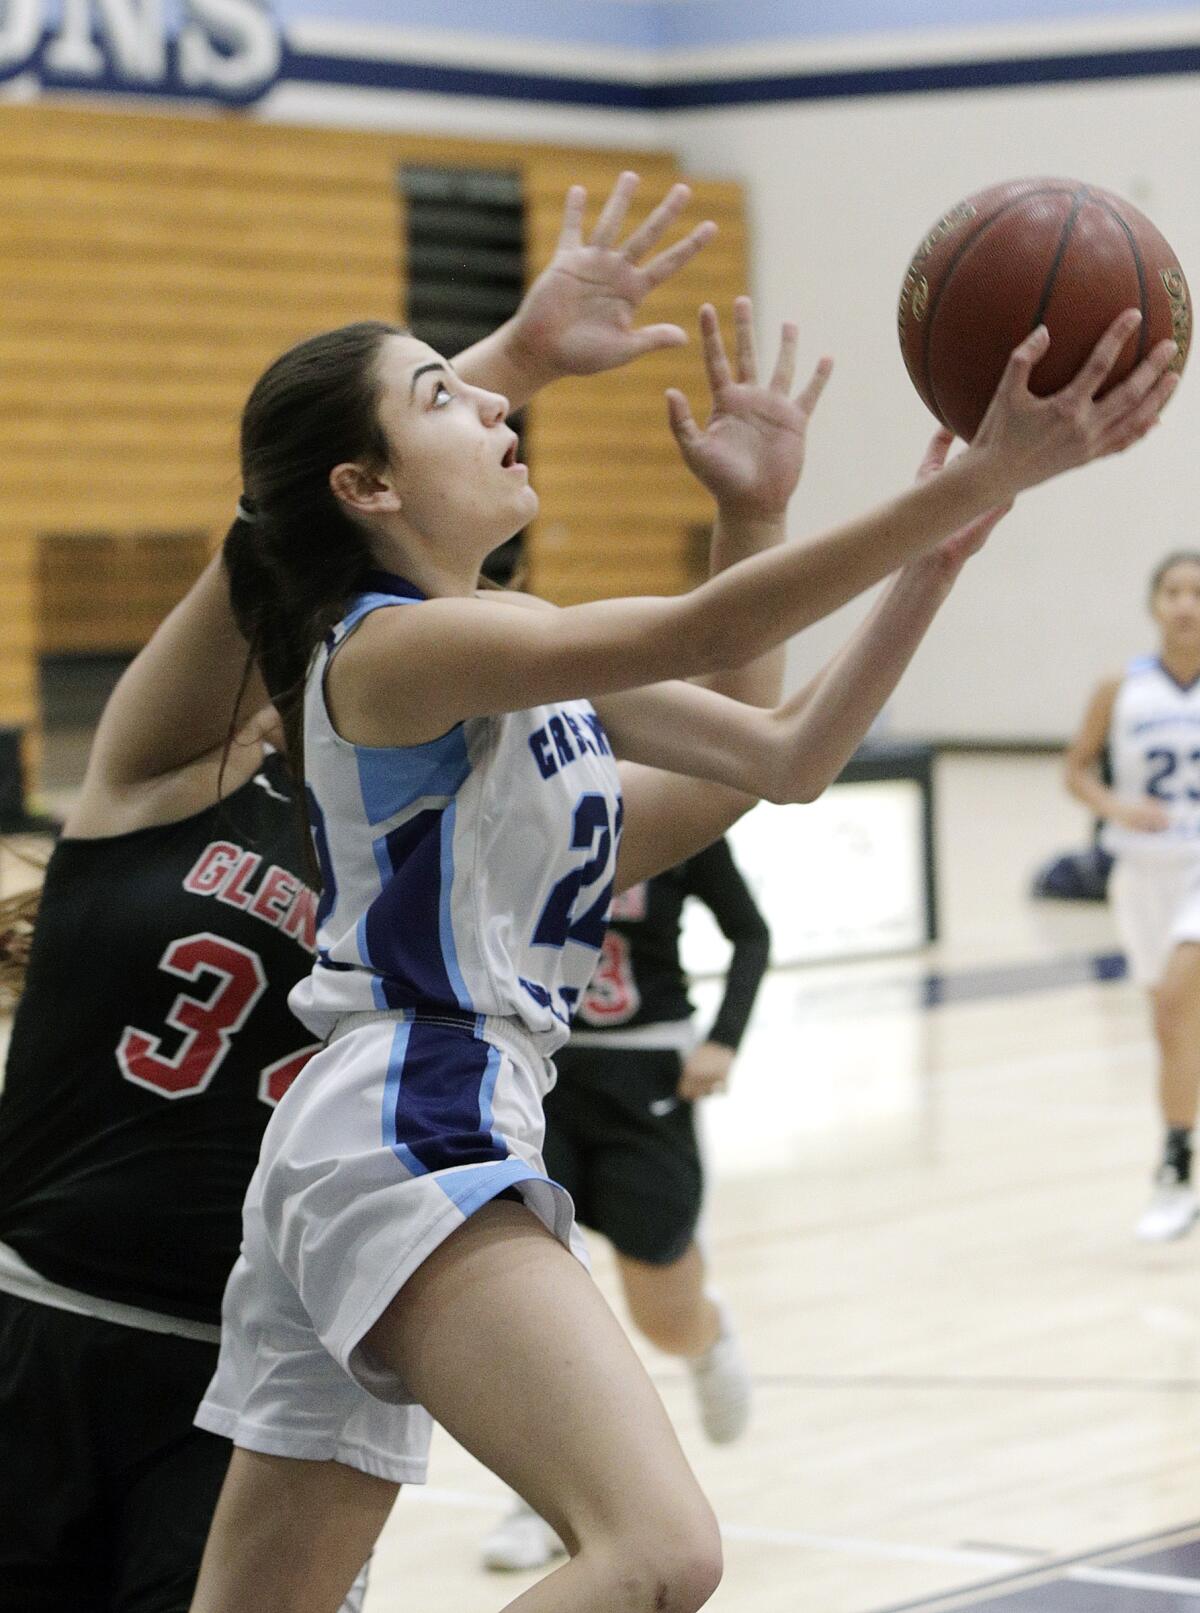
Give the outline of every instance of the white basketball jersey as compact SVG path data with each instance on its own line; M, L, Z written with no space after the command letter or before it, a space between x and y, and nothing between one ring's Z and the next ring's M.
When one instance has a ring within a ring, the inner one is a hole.
M1174 858L1193 856L1200 852L1200 681L1188 687L1180 686L1155 657L1145 656L1130 662L1115 699L1109 741L1112 788L1121 799L1132 803L1153 799L1168 811L1171 826L1163 832L1135 831L1109 822L1102 837L1108 850L1123 857Z
M290 1005L306 1026L323 1037L348 1013L410 1009L456 1016L495 1015L517 1019L547 1054L567 1039L571 1011L593 971L603 939L622 816L617 770L603 728L589 704L582 700L465 721L427 744L393 748L356 747L336 734L326 708L324 682L330 655L372 610L413 604L424 596L390 573L371 573L369 587L314 655L305 691L305 765L309 813L323 883L314 970L291 992Z

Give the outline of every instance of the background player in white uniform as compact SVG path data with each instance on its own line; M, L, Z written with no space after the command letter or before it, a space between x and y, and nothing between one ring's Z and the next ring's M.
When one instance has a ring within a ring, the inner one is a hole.
M1185 1235L1197 1217L1198 1203L1191 1185L1192 1135L1200 1089L1200 552L1178 552L1167 557L1152 574L1149 605L1161 636L1158 654L1135 659L1121 676L1098 687L1067 757L1067 783L1072 793L1106 820L1103 842L1117 859L1108 887L1133 978L1150 989L1159 1060L1158 1096L1166 1137L1152 1197L1135 1230L1141 1240L1160 1241ZM1107 749L1112 785L1103 783L1097 768Z
M245 1271L231 1280L227 1334L211 1404L238 1420L238 1441L203 1562L193 1613L333 1608L388 1512L394 1486L336 1460L293 1460L309 1429L322 1456L361 1395L420 1403L552 1522L575 1555L515 1604L526 1611L699 1608L720 1577L717 1530L644 1370L583 1268L564 1249L570 1203L538 1171L538 1100L582 970L571 949L589 950L617 847L617 799L605 749L739 792L806 799L838 773L944 597L948 574L1016 492L1144 436L1173 389L1169 341L1100 402L1095 398L1137 320L1131 312L1115 322L1078 378L1054 400L1035 399L1026 383L1049 338L1039 330L1016 351L974 444L940 476L827 537L757 555L680 599L619 600L561 610L475 591L482 558L537 512L500 397L469 385L422 342L382 327L350 327L294 348L260 378L243 417L243 480L260 519L235 557L233 598L292 738L309 740L318 846L333 880L322 912L321 973L301 1007L314 1025L350 1008L275 1112L246 1212ZM721 522L778 533L798 473L806 411L790 397L797 335L788 327L771 385L757 384L748 304L741 304L738 383L733 382L710 309L702 319L716 408L703 432L675 393L670 418L687 462L716 495ZM818 687L764 713L679 679L750 661L898 568L887 640L853 644ZM654 871L638 823L648 804L686 803L695 786L682 776L631 800L618 877L628 885ZM405 938L386 923L391 890L412 885L428 926ZM529 883L480 867L481 847L500 848ZM382 593L351 632L342 626L369 591ZM300 681L319 645L319 669L301 708ZM925 554L975 522L948 557ZM607 213L597 245L610 246L620 217ZM362 979L377 1008L357 1019ZM573 703L591 697L604 727ZM337 975L355 976L339 1002Z

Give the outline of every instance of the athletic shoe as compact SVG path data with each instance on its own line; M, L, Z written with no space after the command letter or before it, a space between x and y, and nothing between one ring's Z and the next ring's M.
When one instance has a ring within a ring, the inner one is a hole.
M531 1508L517 1498L512 1509L485 1538L481 1551L483 1566L490 1570L528 1571L547 1566L554 1558L566 1555L566 1549L554 1530Z
M710 1441L720 1444L734 1442L745 1430L749 1420L751 1401L751 1381L748 1367L726 1311L721 1305L721 1331L716 1341L704 1355L688 1359L687 1364L696 1397L703 1429Z
M1151 1242L1169 1241L1183 1236L1189 1231L1200 1212L1200 1204L1190 1184L1180 1180L1177 1172L1169 1165L1164 1165L1156 1175L1156 1185L1149 1204L1138 1221L1135 1230L1135 1235L1140 1241Z

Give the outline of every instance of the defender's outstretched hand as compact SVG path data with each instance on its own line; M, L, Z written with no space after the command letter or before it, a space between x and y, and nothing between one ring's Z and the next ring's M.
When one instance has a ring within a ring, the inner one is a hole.
M802 392L792 397L798 334L795 324L783 324L778 358L769 384L759 382L751 298L739 297L734 305L736 375L726 356L715 309L707 303L700 309L700 331L713 408L704 430L696 424L684 394L673 388L666 393L671 427L689 469L713 495L724 514L753 519L777 519L783 513L803 469L808 426L832 369L832 360L823 356Z
M597 373L616 367L653 350L684 345L687 334L676 324L655 324L635 329L635 317L645 297L691 260L716 233L716 223L703 221L672 247L650 256L691 198L689 186L679 183L623 243L619 239L639 177L628 170L619 176L587 241L582 228L587 194L582 186L572 186L567 193L562 228L554 257L530 288L513 322L512 339L540 379Z

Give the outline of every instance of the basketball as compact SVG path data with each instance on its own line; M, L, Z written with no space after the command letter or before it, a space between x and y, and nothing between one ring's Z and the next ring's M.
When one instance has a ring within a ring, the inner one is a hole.
M1192 317L1188 285L1178 259L1158 229L1136 208L1112 192L1071 179L1033 178L993 185L949 208L920 241L903 279L898 308L899 339L908 374L925 404L942 423L968 441L976 432L1013 349L1041 322L1048 327L1051 347L1032 373L1031 388L1042 397L1061 389L1077 372L1102 334L1124 308L1139 307L1144 321L1120 355L1108 386L1116 385L1163 337L1173 337L1177 346L1176 369L1182 371L1190 344Z

